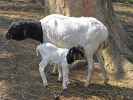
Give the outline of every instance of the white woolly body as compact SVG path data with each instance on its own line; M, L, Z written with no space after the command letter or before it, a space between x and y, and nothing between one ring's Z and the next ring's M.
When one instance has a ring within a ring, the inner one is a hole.
M71 48L71 47L79 45L83 46L83 47L88 44L91 46L89 47L94 47L95 44L96 46L96 47L101 43L106 40L108 36L108 32L106 28L101 22L94 18L90 17L69 17L61 15L55 14L47 16L46 17L41 20L40 19L42 27L44 36L44 43L45 41L49 41L51 42L59 47Z
M67 61L66 60L66 56L68 52L68 49L62 48L58 48L54 45L50 43L45 43L41 44L37 46L37 50L38 50L40 54L42 59L46 61L46 59L49 63L50 62L58 64L61 64L62 62L66 63Z
M63 89L67 88L67 83L69 83L68 74L69 72L67 71L69 71L67 62L66 58L67 52L68 54L68 49L63 48L59 48L54 45L50 43L44 43L39 45L38 45L36 49L37 54L37 56L39 52L40 54L42 59L39 65L39 68L40 74L42 78L44 86L47 86L48 85L45 73L45 67L46 67L48 63L53 63L61 65L59 67L58 65L58 70L59 74L58 78L59 82L63 76L63 82L62 86L63 84Z

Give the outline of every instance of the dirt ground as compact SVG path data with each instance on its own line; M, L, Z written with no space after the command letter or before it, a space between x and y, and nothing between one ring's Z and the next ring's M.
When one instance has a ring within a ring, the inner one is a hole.
M29 39L19 42L14 41L12 40L7 42L7 41L4 37L4 33L5 33L10 23L15 20L34 20L34 18L38 18L36 19L42 18L42 15L35 11L28 11L22 10L21 12L16 10L10 9L11 4L9 3L10 7L6 10L4 5L3 7L1 2L0 4L0 100L54 100L54 96L60 95L59 98L61 100L133 100L133 64L132 64L128 62L127 61L123 62L125 70L125 77L121 80L116 80L112 74L108 72L108 74L110 78L109 83L108 85L104 85L102 80L101 75L99 72L95 72L93 78L93 84L92 84L87 88L84 87L85 76L86 74L85 68L81 69L77 71L73 71L70 76L71 82L70 86L69 84L69 89L63 93L62 92L62 88L61 83L57 83L57 75L51 75L50 72L46 74L49 76L48 79L49 84L48 88L44 88L42 82L38 69L38 64L40 60L36 55L35 48L38 43L38 42ZM130 35L133 31L132 29L133 27L133 6L129 6L121 4L116 4L115 7L116 12L117 12L121 19L124 23L124 27ZM127 10L123 9L122 7L126 8ZM37 9L39 8L34 8Z

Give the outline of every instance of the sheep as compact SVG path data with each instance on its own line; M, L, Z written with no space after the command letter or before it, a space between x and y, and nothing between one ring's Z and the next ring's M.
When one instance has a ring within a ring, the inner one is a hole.
M88 66L87 64L88 70L87 81L85 85L86 86L88 86L90 83L93 69L93 54L96 52L98 56L98 58L102 64L103 65L102 57L99 56L101 52L101 48L100 49L98 48L103 46L100 46L107 41L109 33L105 25L94 17L70 17L58 14L52 14L45 17L39 21L37 22L17 22L11 25L7 33L6 32L6 37L7 39L11 39L18 40L18 41L23 40L27 38L31 38L35 40L39 41L42 43L50 42L58 47L65 48L71 48L71 47L79 45L84 48L86 57L87 58ZM104 66L101 66L104 79L105 82L109 81L108 80L107 74L105 69Z
M41 77L43 81L43 84L46 88L48 84L45 73L45 69L47 65L49 62L52 63L58 64L61 66L58 66L58 70L59 74L58 77L58 81L62 81L61 80L63 76L63 89L66 89L68 84L70 83L69 80L68 76L69 72L69 68L70 64L72 64L74 61L75 60L77 59L74 59L78 57L75 57L81 55L81 57L85 57L84 56L79 48L80 47L74 47L69 50L70 49L63 48L59 48L54 45L50 43L45 43L38 45L36 49L37 57L39 52L40 54L42 59L39 65L39 70Z

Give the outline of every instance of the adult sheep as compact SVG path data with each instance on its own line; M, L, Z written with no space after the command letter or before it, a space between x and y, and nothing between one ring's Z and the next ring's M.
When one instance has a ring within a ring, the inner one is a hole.
M15 22L11 24L7 33L6 34L6 38L9 39L19 40L23 40L27 38L31 38L38 41L43 42L50 42L58 47L65 48L71 48L74 46L80 45L81 46L84 48L86 57L87 57L88 67L88 72L86 85L87 87L90 83L91 78L93 69L93 55L103 43L103 42L107 40L108 36L108 31L105 25L101 22L95 18L91 17L69 17L58 14L51 14L53 15L49 15L39 21L35 22L24 22L26 21L20 22ZM102 68L103 75L105 82L108 80L104 66L101 66ZM102 62L101 58L100 61Z

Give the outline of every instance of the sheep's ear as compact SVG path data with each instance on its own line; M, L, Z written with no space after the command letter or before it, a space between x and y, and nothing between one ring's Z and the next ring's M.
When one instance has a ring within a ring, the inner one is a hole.
M9 27L8 30L12 28L17 28L15 27L19 26L19 22L12 22Z
M69 51L69 53L72 53L73 51L72 47Z

